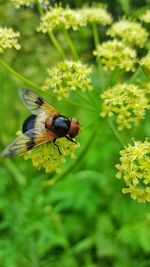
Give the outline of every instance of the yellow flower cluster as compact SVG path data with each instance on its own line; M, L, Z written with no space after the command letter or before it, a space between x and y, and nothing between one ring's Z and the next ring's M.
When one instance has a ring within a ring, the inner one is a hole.
M139 120L145 117L145 110L149 108L150 107L148 98L147 98L146 94L146 90L140 88L136 85L133 84L119 83L113 87L109 87L101 96L103 100L103 104L102 105L103 111L101 114L102 117L108 116L110 117L114 115L118 116L117 117L116 121L119 126L118 125L118 130L122 130L125 128L129 129L130 127L131 129L131 123L135 123L138 124Z
M134 141L134 145L130 145L130 144L121 151L120 154L121 155L120 160L121 163L116 165L116 167L118 170L116 177L119 179L123 177L124 180L127 187L122 189L123 193L130 193L132 198L136 199L140 202L150 202L150 142L147 140L143 142L139 141Z
M100 46L99 44L97 48L94 52L94 55L100 57L102 63L105 70L113 70L118 67L118 68L123 69L126 71L133 71L134 69L135 60L136 56L136 51L133 49L127 46L122 42L115 39L111 41L109 41L103 42Z
M130 22L129 20L123 19L113 24L109 30L108 28L107 35L108 35L114 38L114 37L122 39L127 45L136 45L140 47L143 47L145 42L146 41L148 36L148 32L142 27L140 23L136 22Z
M60 6L59 7L51 8L41 17L41 21L39 27L38 26L38 31L42 31L44 33L51 32L55 30L56 29L68 29L72 28L74 31L81 27L85 25L85 20L83 16L77 10L73 10L67 7L65 9Z
M144 67L144 70L149 73L150 76L150 53L147 54L147 55L142 58L139 62L140 66Z
M140 15L140 20L146 23L150 23L150 10L147 10L146 13L141 16Z
M24 6L29 7L31 5L36 4L37 1L35 0L11 0L11 2L13 2L16 8L21 8L19 7ZM40 4L44 4L48 5L49 4L49 0L38 0Z
M86 22L86 24L91 23L99 24L104 25L108 25L112 23L112 17L110 13L102 6L98 6L94 7L84 8L80 10L81 15L83 16Z
M45 90L50 90L56 94L59 100L60 100L64 97L69 97L70 91L80 90L83 92L87 91L92 89L90 75L93 69L86 64L83 64L79 61L68 61L66 60L59 63L55 66L51 68L48 69L48 77L45 82L43 86L44 91Z
M18 32L14 32L11 28L3 27L5 28L0 27L0 53L3 53L4 51L4 50L14 47L18 50L21 48L20 44L19 44L17 39L20 35L20 33Z
M70 156L71 158L75 157L74 150L80 145L71 142L65 138L61 138L57 139L56 143L59 147L62 154L61 156L57 148L52 142L46 143L27 152L24 156L25 159L31 159L34 166L39 169L44 168L46 172L53 172L53 171L57 172L57 173L61 171L59 167L58 167L61 163L65 162L65 158L66 156Z

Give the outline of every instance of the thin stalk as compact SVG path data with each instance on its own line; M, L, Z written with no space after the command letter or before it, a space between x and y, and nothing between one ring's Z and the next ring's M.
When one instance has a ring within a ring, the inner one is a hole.
M119 79L122 73L122 70L118 68L117 67L114 71L110 72L110 76L107 83L107 86L114 86L114 85Z
M18 79L22 81L33 88L37 89L35 90L43 91L42 88L37 85L25 77L21 75L21 74L16 71L6 63L0 58L0 64L8 71L14 76L18 78Z
M73 101L69 99L65 99L64 97L63 101L65 101L70 104L72 105L79 106L81 108L83 108L83 106L76 101ZM89 106L84 105L84 109L94 112L96 112L94 108L88 105Z
M99 105L95 98L93 92L91 95L91 92L88 92L88 95L89 97L93 103L96 108L97 106L98 111L100 108L100 103Z
M15 179L20 185L24 185L26 184L26 180L24 176L23 175L19 170L13 163L10 159L6 159L4 162L4 163L6 167L12 174Z
M43 9L39 1L40 0L36 0L38 10L41 16L44 14Z
M131 83L136 81L136 80L139 76L142 70L141 67L138 67L138 68L134 73L129 81Z
M62 48L59 44L59 43L56 38L54 34L52 33L54 32L48 32L48 34L53 44L58 52L62 58L63 59L64 59L66 55L65 54L65 53Z
M92 23L92 28L94 40L95 46L96 49L99 43L99 37L97 29L97 25L94 23Z
M108 123L112 131L116 138L122 146L125 146L125 143L120 135L114 126L111 120L109 119L108 118Z
M96 61L97 61L98 68L100 77L100 81L101 87L103 90L105 87L105 83L104 74L100 60L101 59L97 57ZM100 42L99 41L99 35L97 30L97 26L94 22L92 25L93 38L94 37L95 48L97 48L97 46L98 46Z
M90 127L97 122L100 118L100 116L97 117L97 118L83 127L81 127L81 131L85 130L85 129Z
M63 60L65 57L65 53L64 51L57 40L53 32L48 32L48 35L51 41L55 47L57 51ZM43 16L44 14L44 12L39 1L40 0L36 0L37 6L40 16Z
M75 47L69 35L67 30L64 30L64 35L68 44L68 46L69 46L72 53L75 59L78 60L79 57Z
M92 109L96 110L95 105L96 104L92 105L94 104L90 101L92 100L87 99L83 94L83 93L77 90L76 92L83 101L89 105Z

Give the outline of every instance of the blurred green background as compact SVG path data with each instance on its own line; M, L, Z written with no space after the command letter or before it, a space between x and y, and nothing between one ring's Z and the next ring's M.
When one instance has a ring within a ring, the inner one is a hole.
M99 124L95 127L88 127L83 131L78 139L81 145L77 152L77 158L87 141L91 132L95 131L93 138L80 161L68 158L66 163L61 166L64 174L56 184L48 187L48 181L53 178L53 174L47 174L42 170L35 169L30 161L25 161L22 157L14 159L0 159L0 267L76 267L80 266L87 267L150 267L150 212L148 204L137 203L127 195L123 195L121 191L124 185L123 181L118 181L115 177L116 170L115 165L119 160L119 152L122 148L114 136L106 121L103 125ZM56 64L60 59L54 47L46 36L36 32L39 16L36 9L24 8L16 10L11 2L0 0L0 24L20 31L22 36L20 40L22 48L19 52L12 50L6 52L3 58L7 63L34 82L41 86L47 75L46 69ZM18 88L27 86L7 72L4 68L0 66L1 101L0 108L0 150L2 151L7 144L14 139L16 131L20 129L24 118L29 114L20 100L17 92ZM108 5L108 9L116 19L125 14L135 16L150 7L150 1L108 0L102 2ZM85 62L95 63L90 53L94 48L93 38L90 29L85 28L72 35L81 57ZM93 114L80 108L78 109L64 101L58 102L43 94L43 96L59 110L65 114L79 118L82 126L86 126L93 118ZM149 113L146 118L134 130L124 132L124 138L129 141L133 137L138 140L142 140L149 135ZM75 1L63 1L63 5L68 4L73 8L80 7L85 3L90 4L94 1ZM61 32L58 37L67 53L68 59L72 59ZM99 84L96 74L92 74L93 83L99 96ZM69 164L73 164L72 168L65 174ZM74 101L79 101L75 97Z

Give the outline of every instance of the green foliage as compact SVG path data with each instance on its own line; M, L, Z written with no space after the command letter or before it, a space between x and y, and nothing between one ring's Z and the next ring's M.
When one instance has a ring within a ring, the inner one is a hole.
M150 267L150 212L148 203L137 203L127 195L123 195L121 191L124 186L124 181L115 179L116 171L115 165L119 162L119 152L123 147L118 141L107 120L99 117L102 108L99 96L101 92L109 86L114 86L121 76L124 82L129 81L138 85L139 81L143 84L149 80L141 69L134 73L121 73L118 69L103 74L100 62L97 58L98 70L92 52L95 48L96 37L93 24L86 28L82 28L77 32L70 32L69 34L81 60L86 64L93 64L92 83L94 90L82 96L71 92L70 101L65 100L60 102L48 95L41 93L50 103L64 114L70 117L77 117L81 124L81 135L77 139L80 143L75 159L67 158L66 163L61 165L62 173L58 175L54 173L47 174L42 170L34 169L30 160L26 161L21 157L14 159L0 159L0 267L63 267L131 267ZM22 49L18 52L14 50L7 51L2 57L5 62L31 81L40 87L47 78L47 69L56 66L63 56L55 48L49 37L37 32L36 29L39 23L39 15L37 7L16 10L11 2L1 0L0 9L1 13L0 22L2 26L11 27L16 31L22 33L19 40ZM27 86L26 82L9 74L7 70L0 65L1 102L0 109L1 118L0 129L0 151L13 139L17 130L21 128L22 122L29 114L17 96L17 88ZM145 1L118 0L114 1L101 1L106 4L113 17L119 17L123 14L137 16L143 15L150 3ZM121 137L127 145L132 139L144 141L145 137L149 135L149 110L139 126L133 126L131 130L124 130ZM64 34L58 31L56 35L58 41L66 55L66 60L73 60L73 51L69 47ZM72 8L78 8L93 1L69 1ZM138 50L138 55L143 58L149 48L149 40L143 49ZM99 25L98 30L102 42L106 40L105 30ZM64 6L69 2L62 1ZM103 84L99 76L104 79ZM110 121L115 125L115 120Z

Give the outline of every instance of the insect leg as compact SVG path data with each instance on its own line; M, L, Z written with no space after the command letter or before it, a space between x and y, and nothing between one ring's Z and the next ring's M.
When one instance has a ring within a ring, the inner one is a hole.
M58 144L55 143L57 138L56 137L53 141L54 146L56 146L60 155L62 155L62 154L58 145Z
M77 142L70 138L71 137L65 136L66 138L67 139L72 142L76 144L77 144Z

